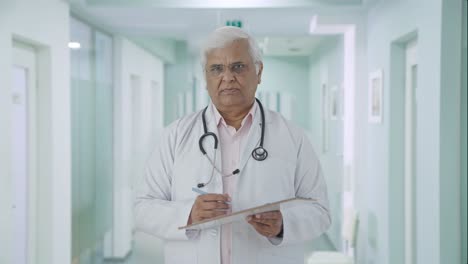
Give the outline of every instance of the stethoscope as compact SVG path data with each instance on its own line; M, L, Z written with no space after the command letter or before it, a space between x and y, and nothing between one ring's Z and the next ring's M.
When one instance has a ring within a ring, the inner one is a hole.
M199 146L200 150L205 157L209 160L213 169L209 181L205 183L198 183L196 187L201 188L209 184L212 180L214 173L214 169L223 177L229 177L239 173L241 171L238 169L234 170L231 174L223 175L221 171L215 166L216 160L216 156L218 144L218 139L215 133L211 132L208 132L206 123L205 114L207 110L208 106L204 108L202 115L202 119L204 131L204 134L200 137L199 142ZM254 159L258 161L264 161L268 156L268 152L263 146L264 141L265 123L265 119L263 107L260 101L256 97L255 99L259 106L261 114L261 135L260 142L259 146L254 149L251 154ZM214 141L214 162L206 155L206 152L203 146L203 140L207 137L213 137Z

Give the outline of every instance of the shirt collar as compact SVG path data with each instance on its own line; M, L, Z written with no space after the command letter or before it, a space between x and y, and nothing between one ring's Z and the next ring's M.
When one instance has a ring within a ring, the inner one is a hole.
M211 105L212 111L214 115L216 125L218 126L221 124L222 124L226 127L228 126L224 119L215 106L211 101ZM253 120L257 107L257 103L255 99L254 103L251 108L247 114L243 119L241 123L241 127L243 126L246 121L250 118Z

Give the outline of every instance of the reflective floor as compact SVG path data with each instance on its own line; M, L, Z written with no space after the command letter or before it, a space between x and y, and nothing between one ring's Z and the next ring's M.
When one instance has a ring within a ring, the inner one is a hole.
M125 260L103 260L99 257L96 259L101 259L93 262L81 262L84 264L92 263L95 264L164 264L163 246L163 242L159 239L143 233L136 233L134 237L134 244L132 252ZM313 242L308 242L307 247L315 250L330 250L334 247L329 240L324 235ZM312 249L311 252L306 253L305 257L307 258L312 252Z
M100 263L105 264L112 264L116 263L123 264L164 264L163 247L163 243L160 239L148 235L143 233L136 233L134 237L134 246L131 254L124 260L106 260Z

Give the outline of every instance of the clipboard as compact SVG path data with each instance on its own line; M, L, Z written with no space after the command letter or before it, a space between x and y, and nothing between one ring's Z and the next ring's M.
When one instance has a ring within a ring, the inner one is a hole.
M197 230L215 227L232 222L244 220L247 216L259 213L280 210L281 206L291 207L303 204L307 204L316 202L316 199L300 198L292 198L288 199L282 200L272 203L268 203L260 206L246 209L226 215L216 217L208 219L193 223L189 225L179 227L178 230L187 229L193 229Z

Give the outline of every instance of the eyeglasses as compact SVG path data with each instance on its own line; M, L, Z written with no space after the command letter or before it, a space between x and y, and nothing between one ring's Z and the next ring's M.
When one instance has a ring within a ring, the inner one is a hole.
M222 64L214 64L209 66L209 67L206 71L209 77L216 78L220 77L221 75L225 73L226 70L226 66ZM249 68L247 64L241 63L234 63L227 66L229 70L234 76L238 76L243 74L248 71Z

